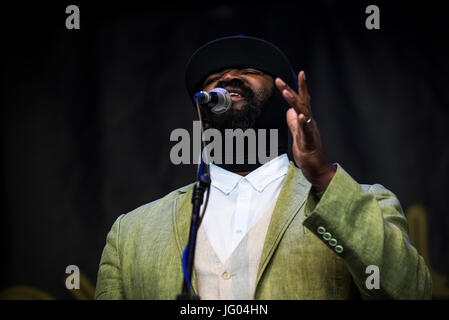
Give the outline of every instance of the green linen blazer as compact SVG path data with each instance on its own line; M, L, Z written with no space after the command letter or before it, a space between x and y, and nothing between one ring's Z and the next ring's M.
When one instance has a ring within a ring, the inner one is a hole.
M311 185L295 165L291 162L275 207L265 239L257 277L254 299L430 299L432 294L431 276L424 260L410 243L407 220L395 195L380 185L359 185L340 165L324 194L319 199L311 189ZM187 244L190 225L192 184L174 191L160 199L140 207L118 218L108 233L99 268L95 295L95 299L174 299L181 291L183 282L182 253ZM366 270L369 265L378 266L380 287L376 289L366 284L371 273ZM197 293L195 270L192 276L193 291Z

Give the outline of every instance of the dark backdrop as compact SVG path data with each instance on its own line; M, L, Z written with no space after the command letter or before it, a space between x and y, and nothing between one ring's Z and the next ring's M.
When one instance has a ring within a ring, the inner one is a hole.
M84 2L33 4L22 3L2 8L2 135L1 179L2 191L0 232L1 256L0 291L4 289L2 297L26 295L35 290L58 299L83 298L64 287L66 265L77 265L84 276L85 297L89 297L88 282L95 284L98 265L107 233L118 216L193 181L196 167L192 165L174 166L170 161L170 132L178 127L191 130L195 114L184 87L184 67L192 52L206 42L219 37L240 34L261 37L275 43L287 54L296 71L305 69L312 98L312 105L330 160L340 163L359 183L381 183L397 195L405 211L414 213L412 241L426 258L434 276L436 298L449 298L449 222L447 204L448 159L449 53L445 45L449 36L449 26L440 2L380 1L366 2L329 0L288 3L209 4L145 5L128 1L120 3L101 2L94 5ZM65 26L67 4L79 4L81 16L81 30L67 30ZM371 3L380 7L380 30L367 30L365 9Z

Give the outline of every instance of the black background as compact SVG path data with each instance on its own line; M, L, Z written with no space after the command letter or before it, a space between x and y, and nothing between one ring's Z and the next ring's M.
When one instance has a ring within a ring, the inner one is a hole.
M449 155L448 136L449 74L448 51L449 25L442 1L322 1L223 3L142 3L130 1L115 3L101 1L94 4L83 1L35 3L20 2L1 7L2 57L1 151L2 212L0 225L1 259L0 290L19 285L35 287L58 299L73 299L64 285L65 267L74 263L94 285L101 254L108 230L118 216L193 181L196 169L194 165L173 165L170 161L170 132L177 128L191 129L196 116L184 86L184 68L189 57L201 44L219 37L242 34L264 38L278 45L288 56L296 72L305 69L314 112L330 159L341 164L359 183L380 183L397 194L404 210L416 204L422 205L428 213L429 258L432 270L446 276L441 285L448 287L449 268L447 190ZM81 30L67 30L65 9L70 3L80 7ZM380 30L367 30L365 7L375 3L380 9Z

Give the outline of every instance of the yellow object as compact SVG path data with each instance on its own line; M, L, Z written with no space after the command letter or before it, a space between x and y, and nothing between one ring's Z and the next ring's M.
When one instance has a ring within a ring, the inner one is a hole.
M433 296L436 298L449 298L449 277L432 270L430 260L428 247L427 222L427 213L424 207L420 205L413 205L406 209L407 218L409 223L409 233L411 242L415 247L424 259L432 275L433 289Z

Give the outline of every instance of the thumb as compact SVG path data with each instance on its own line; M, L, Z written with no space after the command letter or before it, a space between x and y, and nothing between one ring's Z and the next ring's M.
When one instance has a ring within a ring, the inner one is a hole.
M286 114L286 118L287 124L294 139L298 136L299 120L298 115L295 109L294 108L290 108L287 112Z

